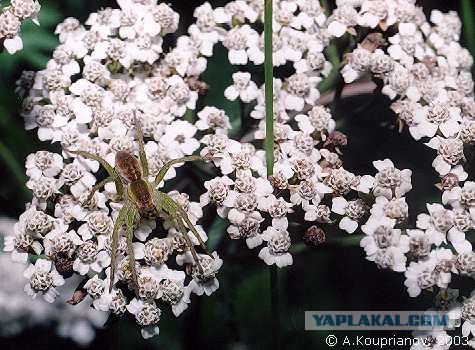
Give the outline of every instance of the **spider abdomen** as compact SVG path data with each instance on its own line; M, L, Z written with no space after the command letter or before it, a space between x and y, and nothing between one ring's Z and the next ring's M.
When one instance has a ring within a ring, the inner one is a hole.
M120 151L116 153L115 162L116 166L121 176L125 178L128 182L132 183L132 182L140 180L142 176L142 171L138 159L130 153L124 151Z
M134 201L137 208L141 214L148 214L152 213L155 209L150 187L145 180L140 179L129 184L129 188L131 196Z

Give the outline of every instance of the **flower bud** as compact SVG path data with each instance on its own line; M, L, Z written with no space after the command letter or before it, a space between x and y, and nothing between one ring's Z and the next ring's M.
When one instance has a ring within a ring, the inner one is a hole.
M314 225L309 228L306 231L303 237L303 240L306 245L315 247L326 242L326 236L324 231L320 228L315 225Z

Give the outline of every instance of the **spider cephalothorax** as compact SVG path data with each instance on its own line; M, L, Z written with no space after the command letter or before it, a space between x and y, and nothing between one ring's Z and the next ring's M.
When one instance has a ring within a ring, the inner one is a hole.
M118 198L123 204L116 219L112 235L110 289L112 289L117 266L117 254L120 231L122 227L126 226L127 252L132 270L132 277L135 289L137 286L137 273L134 267L134 254L132 242L134 230L139 219L146 217L154 217L163 216L168 218L182 235L187 247L190 251L199 270L203 270L196 251L188 234L189 230L200 244L203 249L207 252L204 242L183 208L167 194L157 189L169 169L175 164L192 161L201 160L201 156L187 156L169 161L162 167L153 182L148 180L149 174L148 162L145 154L142 130L140 124L136 121L136 127L139 145L139 159L129 152L122 151L116 152L114 168L106 160L96 155L82 151L69 151L85 158L98 161L108 173L108 177L93 187L86 201L91 199L96 191L109 182L115 182Z

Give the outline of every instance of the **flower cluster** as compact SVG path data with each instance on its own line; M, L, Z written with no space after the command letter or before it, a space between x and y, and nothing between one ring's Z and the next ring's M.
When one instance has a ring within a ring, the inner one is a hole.
M459 45L462 23L455 12L443 13L434 9L428 21L414 1L392 0L387 1L341 1L328 28L330 34L336 37L346 36L354 42L355 49L348 55L342 73L346 83L350 83L361 77L369 75L392 101L391 107L396 114L400 129L407 126L412 137L423 142L436 152L432 166L440 176L441 203L427 203L427 213L418 214L415 228L410 229L407 222L408 209L404 195L411 187L404 184L411 174L395 169L392 163L374 163L379 172L376 178L382 189L376 196L375 203L371 209L371 216L362 228L366 236L361 242L369 258L381 268L386 268L405 273L405 284L411 297L417 297L422 291L439 287L442 294L447 292L453 274L475 278L475 253L465 234L474 229L475 219L472 197L475 192L475 183L468 180L467 168L470 164L465 155L469 153L474 142L474 110L473 81L470 71L474 60L467 50ZM461 312L460 316L464 322L462 333L467 337L474 329L473 314ZM356 33L364 30L370 33L358 43ZM470 309L471 298L463 302L462 309Z
M465 233L475 227L475 183L469 181L464 166L464 148L475 143L475 106L470 68L473 58L458 44L461 26L456 14L434 11L429 22L412 0L337 1L338 6L328 18L317 0L274 1L273 65L288 68L273 79L274 159L272 176L267 176L266 154L261 145L266 134L264 89L251 73L264 63L263 0L236 0L214 10L208 2L195 9L196 22L170 47L165 47L163 37L178 29L178 15L167 5L151 0L119 0L120 9L105 9L91 15L84 26L71 17L57 27L60 43L44 71L24 74L18 84L19 91L29 91L22 112L27 129L37 129L39 139L61 144L61 154L40 151L27 157L28 186L35 196L5 244L15 260L26 262L31 254L39 258L25 270L28 295L42 294L49 302L57 295L57 287L73 274L85 277L77 293L78 302L88 297L96 309L119 315L133 314L145 338L157 334L162 308L170 306L176 317L190 305L192 295L212 294L219 286L216 276L223 262L216 253L199 255L200 267L169 219L142 219L134 231L134 253L139 285L134 291L125 237L119 241L118 284L109 292L112 229L122 204L116 200L117 188L111 183L88 200L88 194L100 180L98 162L82 158L71 151L88 151L114 164L115 154L122 150L138 155L139 150L134 125L136 119L142 124L151 177L155 176L168 160L198 153L214 165L206 169L212 174L198 203L176 190L169 193L184 209L194 225L210 207L230 223L227 232L231 239L242 239L267 265L287 266L293 264L292 245L300 240L311 246L326 242L325 229L333 224L352 235L360 226L365 235L361 242L368 258L380 268L405 273L409 295L415 296L436 286L446 292L453 274L475 277L475 255ZM432 164L441 177L442 202L427 204L428 214L418 214L415 228L409 229L409 213L405 195L412 189L411 170L398 168L390 159L374 161L374 175L355 174L344 168L341 155L348 138L338 130L329 108L322 103L319 88L340 70L346 84L368 76L375 80L383 93L390 97L401 127L407 125L412 136L438 151ZM195 111L208 87L200 79L218 42L226 49L229 62L239 67L223 94L230 101L239 101L254 122L240 141L230 137L231 123L225 111L210 105ZM325 49L343 37L355 47L340 65L332 65ZM475 328L471 299L465 300L460 313L466 332ZM174 168L164 180L180 177ZM204 242L208 238L203 229L197 226ZM189 240L198 245L198 240L190 234Z
M51 304L39 299L32 300L26 293L17 293L25 287L25 280L23 276L24 268L23 264L12 264L10 257L6 254L0 254L0 279L9 283L2 283L0 287L0 311L2 315L0 322L0 335L5 337L14 336L27 329L48 324L56 327L56 334L61 337L70 338L79 345L86 346L92 342L96 333L96 329L102 326L108 317L103 313L92 309L85 303L72 308L66 303L70 295L74 290L78 282L77 278L71 279L67 285L60 288L67 288L62 291L61 302ZM12 233L16 221L0 217L0 239Z
M39 25L37 17L41 7L37 0L11 0L10 5L0 8L0 45L6 49L11 55L23 48L23 43L21 38L19 35L22 22L31 19L35 24ZM4 49L2 48L0 52Z
M177 30L179 17L169 6L151 1L119 1L120 9L107 8L91 15L84 26L72 17L57 26L60 43L44 71L35 73L26 71L18 83L19 91L28 91L22 114L27 129L37 129L39 139L60 144L61 154L44 151L33 153L26 160L27 184L35 196L16 225L14 234L6 238L4 249L12 253L14 260L26 263L33 254L38 259L25 270L26 285L25 290L31 296L41 295L50 303L58 294L58 287L73 275L83 278L73 298L74 304L90 298L95 309L120 316L130 312L142 328L143 337L150 337L157 333L162 308L169 307L176 316L182 313L191 301L190 294L212 294L219 286L216 276L222 261L215 252L211 255L199 254L200 268L196 265L181 233L177 231L170 218L161 218L159 226L154 218L142 218L134 230L133 246L138 282L137 288L132 288L132 273L125 236L120 237L117 252L111 252L112 230L123 203L116 200L117 189L110 183L90 197L93 186L100 182L99 162L81 157L72 152L77 150L92 153L114 164L116 151L125 151L138 156L139 148L135 126L137 121L141 124L146 142L144 147L149 163L151 181L167 161L190 155L200 148L198 136L210 130L220 132L229 128L228 118L220 110L208 107L200 111L196 123L185 120L186 112L195 110L201 84L199 76L207 67L206 54L211 54L206 45L201 46L192 36L180 36L175 46L164 52L163 37ZM168 194L178 202L195 226L202 215L201 207L184 193L173 191ZM116 287L109 291L112 253L118 255L118 269ZM165 180L176 177L175 166L167 174ZM198 230L203 241L207 240L206 234L198 224ZM197 239L190 234L189 239L198 246Z

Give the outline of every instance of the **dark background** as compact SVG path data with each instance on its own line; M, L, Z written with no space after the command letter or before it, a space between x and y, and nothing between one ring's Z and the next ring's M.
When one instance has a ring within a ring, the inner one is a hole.
M269 270L257 256L257 250L249 251L243 243L222 239L225 232L225 225L208 212L204 224L225 263L219 277L221 288L210 297L194 297L190 308L176 320L167 309L160 322L160 336L151 340L143 340L134 321L124 320L99 331L89 349L271 349L276 332L280 332L284 349L327 349L324 340L328 332L304 331L304 310L425 310L431 306L433 295L427 292L415 299L409 297L403 284L405 276L392 272L378 270L374 263L366 261L364 252L358 245L359 238L337 232L328 232L330 243L311 250L303 249L294 255L294 265L280 273L281 285L281 311L282 325L279 331L271 328ZM72 16L84 21L90 13L107 6L115 7L114 1L65 0L61 1L42 1L41 28L25 23L23 33L25 49L14 56L0 54L0 216L18 217L30 197L25 187L24 162L27 154L44 149L54 150L53 146L37 141L36 132L24 132L22 120L18 113L20 102L14 93L14 83L24 69L42 70L57 42L51 33L62 19ZM336 118L341 128L350 137L345 158L346 167L357 174L374 173L371 161L390 157L399 168L412 168L414 189L408 196L412 222L416 215L425 209L425 203L440 200L440 195L433 185L437 178L430 164L435 154L425 146L411 139L406 130L400 135L394 128L394 117L385 98L378 97L368 104L372 96L363 96L342 101L337 111ZM237 69L225 64L225 54L218 48L215 55L209 62L209 67L204 79L210 84L212 90L203 103L225 108L237 126L234 132L237 136L246 129L247 118L242 124L238 119L243 112L238 104L223 101L223 90L231 81L230 74ZM62 347L76 349L77 345L56 335L51 324L40 328L30 329L12 338L0 338L0 349L54 349ZM454 10L464 17L464 42L471 45L474 13L462 8L462 1L425 0L420 2L428 14L431 9ZM195 0L168 1L181 16L180 31L192 22L193 9L204 1ZM332 332L337 335L410 336L409 332ZM189 169L193 181L185 186L196 198L203 190L199 177ZM452 286L460 288L465 296L474 286L455 279ZM226 1L209 1L214 7Z

